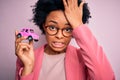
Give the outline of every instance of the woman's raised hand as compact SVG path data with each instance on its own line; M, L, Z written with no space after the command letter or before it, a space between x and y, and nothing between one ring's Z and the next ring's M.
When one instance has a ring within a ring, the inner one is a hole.
M63 2L65 10L64 12L67 19L70 24L73 28L77 27L83 24L82 20L83 12L83 5L85 1L82 1L80 5L78 7L78 0L63 0Z
M31 41L28 43L22 42L22 41L27 39L25 37L17 38L18 31L16 31L15 34L15 53L20 60L21 60L24 65L23 72L22 70L22 75L26 75L32 72L33 71L34 63L34 54L33 45L33 41Z

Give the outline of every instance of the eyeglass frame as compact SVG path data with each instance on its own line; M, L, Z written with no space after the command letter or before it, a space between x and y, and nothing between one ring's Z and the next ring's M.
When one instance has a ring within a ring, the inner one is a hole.
M47 30L45 31L51 36L57 35L56 34L60 31L58 30L62 30L62 34L64 37L68 37L72 36L72 34L68 36L64 35L64 30L69 28L69 30L70 28L72 33L73 29L74 28L69 27L63 28L61 29L57 27L50 25L50 26L48 25L43 27L45 27L46 30L47 28L52 26L53 27L57 29L57 32L54 34L49 34Z

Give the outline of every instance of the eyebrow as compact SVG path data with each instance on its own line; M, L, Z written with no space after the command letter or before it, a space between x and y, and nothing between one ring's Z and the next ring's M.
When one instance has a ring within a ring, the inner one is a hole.
M51 20L47 22L51 22L57 24L58 24L56 21L52 20ZM67 25L71 25L68 23L64 24Z
M57 23L58 22L51 20L47 22L51 22L57 24Z

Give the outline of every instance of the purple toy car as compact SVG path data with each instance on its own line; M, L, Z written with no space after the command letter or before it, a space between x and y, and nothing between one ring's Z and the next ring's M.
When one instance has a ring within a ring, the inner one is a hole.
M27 38L30 42L31 40L38 41L39 40L39 36L35 34L33 29L29 28L24 28L18 33L17 37L19 38L23 36L27 37Z

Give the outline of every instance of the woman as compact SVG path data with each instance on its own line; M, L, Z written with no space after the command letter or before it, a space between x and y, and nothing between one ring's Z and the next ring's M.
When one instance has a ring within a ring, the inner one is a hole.
M40 29L46 37L47 43L41 47L40 47L34 51L33 48L33 40L28 43L22 43L21 41L26 39L25 37L19 38L16 37L16 54L18 58L17 63L16 76L16 80L114 80L114 74L110 65L103 51L101 46L98 45L97 41L87 26L85 25L90 17L90 13L88 9L87 4L80 0L39 0L36 4L35 8L33 10L34 16L33 20L34 22ZM68 45L72 37L74 37L76 41L80 48L76 48L72 46ZM17 36L17 31L16 34Z

